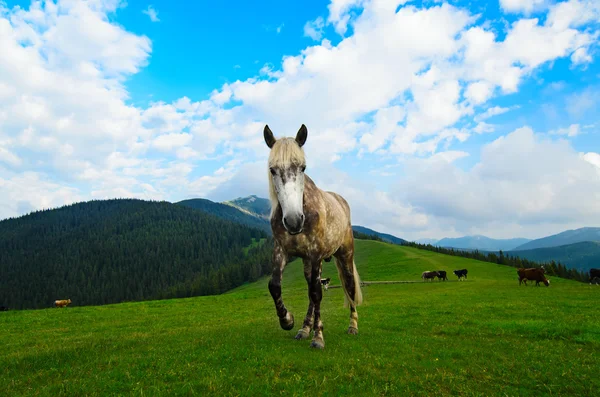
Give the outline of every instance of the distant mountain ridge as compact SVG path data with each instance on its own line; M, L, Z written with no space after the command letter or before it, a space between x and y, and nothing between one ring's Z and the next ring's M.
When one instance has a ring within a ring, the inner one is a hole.
M353 230L367 235L376 236L380 237L384 241L395 244L401 245L407 242L406 240L397 237L390 234L378 232L374 230L362 226L356 225L352 225Z
M243 212L257 217L269 221L271 206L270 200L256 196L257 195L252 195L247 197L241 197L234 200L226 201L222 202L222 204L231 206Z
M546 247L527 250L515 250L506 252L507 255L514 256L538 262L549 262L553 261L561 263L569 268L587 272L591 268L596 267L600 267L600 242L586 241L554 247Z
M588 241L600 241L600 228L596 227L584 227L578 229L565 231L557 234L534 240L528 242L518 246L513 249L514 251L529 250L539 248L544 248L557 247L577 243Z
M198 198L185 200L175 203L175 204L202 211L206 213L211 214L223 219L254 228L266 231L269 234L271 234L271 229L270 222L262 217L250 213L235 206L214 202L207 199Z
M449 248L456 248L473 250L492 251L497 251L501 250L506 251L511 250L532 240L524 238L500 239L495 239L480 235L476 235L474 236L467 236L456 238L444 238L431 245Z

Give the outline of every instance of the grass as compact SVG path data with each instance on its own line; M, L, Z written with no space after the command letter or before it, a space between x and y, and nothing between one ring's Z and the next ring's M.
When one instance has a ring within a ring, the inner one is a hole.
M322 351L308 348L310 341L297 341L293 339L307 309L307 292L299 261L287 266L283 283L284 302L296 317L296 326L289 332L280 329L265 278L219 296L120 304L94 307L0 312L0 395L98 396L115 395L306 395L474 395L481 396L570 395L577 396L596 395L599 385L600 322L597 312L600 288L553 277L550 287L519 287L514 268L371 241L357 241L356 261L363 281L419 279L423 270L448 270L450 282L380 285L364 287L365 304L359 308L359 335L355 337L345 334L349 319L341 288L325 291L322 310L326 348ZM456 282L452 269L469 268L469 282ZM325 263L323 277L331 277L334 284L339 284L333 262Z

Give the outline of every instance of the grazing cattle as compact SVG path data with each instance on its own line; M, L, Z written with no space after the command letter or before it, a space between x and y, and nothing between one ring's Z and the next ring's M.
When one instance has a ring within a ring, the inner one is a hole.
M66 299L68 300L56 300L55 303L55 307L65 307L71 303L71 299Z
M438 275L438 279L443 280L448 280L446 271L440 270L441 271L437 271Z
M424 271L422 274L421 278L422 278L424 282L426 279L431 280L435 279L435 277L438 277L438 272L436 271Z
M589 270L590 281L590 285L595 282L598 285L600 282L600 269L593 268Z
M468 271L467 269L461 269L459 270L454 270L453 273L457 276L459 281L463 278L466 279L467 279L467 275Z
M8 307L2 306L0 306L0 311L7 311L9 310Z
M549 286L550 282L544 275L545 271L540 268L518 268L517 271L519 278L519 286L523 281L527 287L527 280L536 281L536 286L539 286L539 283L542 282L547 286Z
M272 258L273 271L268 287L273 300L281 328L290 331L294 326L294 317L283 304L281 283L283 271L291 255L302 258L305 278L308 285L309 305L304 321L295 338L299 340L309 338L312 329L313 335L310 347L324 349L323 324L321 320L321 304L323 291L321 285L322 261L334 257L342 287L345 294L345 301L350 308L350 322L346 333L354 335L358 333L358 316L356 308L362 301L361 284L354 259L355 255L354 236L351 223L351 211L348 203L340 194L321 190L305 172L306 162L303 147L307 139L307 129L305 125L300 126L295 138L287 137L276 139L267 124L263 131L265 143L270 149L268 161L268 177L271 208L270 221L274 243Z

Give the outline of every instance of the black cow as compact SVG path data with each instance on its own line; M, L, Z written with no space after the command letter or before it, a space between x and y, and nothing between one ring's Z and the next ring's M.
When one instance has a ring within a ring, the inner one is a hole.
M454 270L453 273L457 276L459 281L464 277L464 279L467 279L467 275L468 271L467 269L462 269L460 270Z
M438 279L441 280L448 280L447 276L447 272L442 270L439 270L437 271L438 275Z
M326 291L327 289L328 291L328 286L330 282L330 278L325 278L327 279L322 279L320 280L322 285Z
M9 310L8 307L2 306L0 306L0 311L7 311Z
M592 283L596 283L598 285L600 282L600 269L595 268L591 268L589 272L590 278L590 286Z

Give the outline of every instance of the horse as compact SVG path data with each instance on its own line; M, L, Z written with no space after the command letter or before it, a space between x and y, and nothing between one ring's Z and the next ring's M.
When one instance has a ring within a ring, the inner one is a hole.
M295 137L285 137L276 139L269 127L265 125L263 133L265 142L270 150L268 161L268 177L271 207L270 221L274 242L272 258L272 275L268 285L282 330L291 330L294 326L294 317L285 307L281 294L281 284L283 272L290 256L300 257L303 262L304 275L308 285L309 299L308 309L303 324L295 336L296 340L308 339L312 327L313 335L310 347L324 349L323 324L321 318L321 308L322 292L321 283L322 261L334 257L338 273L345 296L345 306L350 308L350 324L346 333L354 335L358 333L358 316L356 307L362 303L362 294L359 275L354 260L354 238L351 223L351 213L349 205L343 197L336 193L321 190L305 172L306 161L303 147L307 139L308 131L303 123Z

